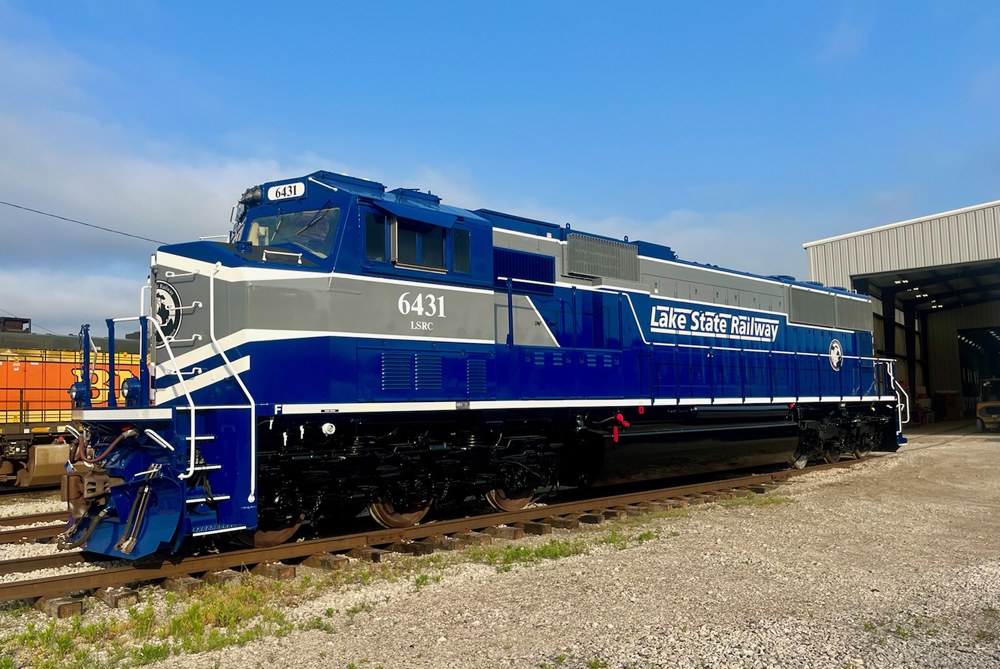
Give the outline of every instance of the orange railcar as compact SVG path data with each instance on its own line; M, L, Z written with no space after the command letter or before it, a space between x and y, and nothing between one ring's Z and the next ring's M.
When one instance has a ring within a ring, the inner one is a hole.
M0 484L25 486L59 482L69 449L66 425L72 423L72 403L67 391L74 382L82 380L82 355L78 337L19 332L0 332ZM111 384L107 370L107 340L94 339L99 352L91 354L91 401L94 406L106 406L111 387L120 399L120 385L125 379L139 374L138 341L116 340L115 345L115 380Z

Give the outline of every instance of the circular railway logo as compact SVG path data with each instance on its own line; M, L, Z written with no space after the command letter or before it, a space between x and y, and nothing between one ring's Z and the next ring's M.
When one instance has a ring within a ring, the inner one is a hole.
M840 371L844 358L844 352L841 344L838 339L833 339L830 344L829 351L829 361L832 368L836 371Z
M172 337L179 329L181 322L181 301L176 289L169 283L162 281L158 281L156 287L156 298L154 316L162 331L164 337ZM162 348L163 342L158 339L157 348Z

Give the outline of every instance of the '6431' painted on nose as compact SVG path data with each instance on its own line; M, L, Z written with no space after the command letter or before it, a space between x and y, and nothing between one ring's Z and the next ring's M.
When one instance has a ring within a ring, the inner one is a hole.
M414 297L410 298L411 292L407 291L400 295L397 305L399 312L403 315L415 314L424 317L438 317L442 318L446 317L445 310L445 296L436 296L430 293L416 293Z

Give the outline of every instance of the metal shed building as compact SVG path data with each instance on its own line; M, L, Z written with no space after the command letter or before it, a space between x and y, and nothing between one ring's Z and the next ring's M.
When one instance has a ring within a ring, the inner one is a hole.
M926 395L940 418L955 418L972 410L978 398L980 379L1000 375L1000 200L978 205L806 243L810 280L833 286L843 286L873 297L876 302L874 330L876 350L886 357L896 357L899 378L910 391Z

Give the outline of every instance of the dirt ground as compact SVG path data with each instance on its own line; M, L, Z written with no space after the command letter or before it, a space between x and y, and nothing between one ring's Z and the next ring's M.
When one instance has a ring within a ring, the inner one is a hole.
M340 667L366 669L398 667L712 667L1000 667L1000 435L977 435L968 424L941 424L915 431L902 451L854 467L798 477L772 496L620 524L608 523L576 532L556 531L553 536L494 546L494 553L451 555L441 563L418 563L395 575L339 581L285 607L284 631L215 650L182 651L176 638L171 655L151 667ZM161 594L147 596L157 620L170 621ZM109 615L97 605L85 617L85 622ZM16 623L20 625L40 614L26 613ZM310 573L300 567L300 581Z
M379 602L326 630L301 631L203 655L171 658L160 666L431 667L914 667L1000 667L1000 543L1000 435L975 435L969 426L937 425L915 433L901 452L855 468L818 473L798 479L780 490L789 503L721 507L654 521L647 527L662 530L649 540L615 546L603 541L610 528L596 529L589 553L500 570L484 565L455 565L427 587L415 588L408 582L373 585L362 601ZM305 606L319 611L357 599L359 591L325 595Z

